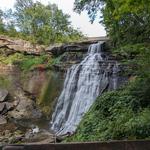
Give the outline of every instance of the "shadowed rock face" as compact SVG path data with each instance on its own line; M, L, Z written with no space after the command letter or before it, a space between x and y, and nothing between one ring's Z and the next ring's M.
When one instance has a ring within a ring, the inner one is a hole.
M8 95L8 91L4 89L0 89L0 102L6 101L5 100Z
M23 53L29 55L42 55L43 53L44 52L49 54L53 54L54 56L58 56L66 52L87 52L89 45L93 43L97 43L99 41L106 41L110 40L106 37L101 37L89 38L82 40L84 41L71 43L62 44L58 44L50 45L50 46L46 48L46 47L42 45L32 44L28 41L27 41L20 39L16 39L5 36L0 36L0 53L3 53L3 49L6 55L9 55L17 52L19 53Z
M80 64L74 65L69 69L68 69L66 77L64 84L63 90L59 98L57 103L56 108L53 114L51 124L51 128L56 134L57 135L64 135L66 134L75 132L76 129L83 116L89 109L98 96L107 89L112 90L117 88L118 86L118 72L120 71L118 63L115 61L109 61L107 56L103 51L103 43L96 43L98 44L93 44L89 47L87 56L84 59Z
M15 92L18 102L18 103L14 110L8 112L9 117L16 119L35 119L40 118L42 114L41 113L37 108L35 103L34 100L32 100L28 95L27 96L25 92L21 90L17 90L16 93Z
M89 38L80 42L77 42L65 44L60 44L50 45L50 46L46 48L46 52L48 53L52 53L54 56L58 56L61 55L66 52L87 52L88 50L89 45L90 45L94 43L98 43L96 42L101 41L103 43L103 47L105 44L105 49L107 49L108 45L102 41L108 41L110 40L106 37L98 37L96 38Z

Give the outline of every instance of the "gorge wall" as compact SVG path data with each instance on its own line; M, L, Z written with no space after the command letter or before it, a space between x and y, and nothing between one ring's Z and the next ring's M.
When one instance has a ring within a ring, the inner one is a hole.
M100 42L95 44L91 44L88 49L88 52L81 62L72 66L72 67L67 70L66 78L64 84L63 90L58 99L56 107L52 117L51 125L51 129L55 132L56 135L60 135L73 134L85 113L87 112L98 96L106 90L114 90L118 88L122 81L122 77L119 77L119 73L121 69L117 61L115 60L110 60L110 58L106 51L104 49L104 42Z

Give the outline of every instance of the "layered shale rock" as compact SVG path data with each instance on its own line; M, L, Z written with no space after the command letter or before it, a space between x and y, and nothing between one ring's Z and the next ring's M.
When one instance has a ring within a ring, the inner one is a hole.
M6 36L0 36L0 49L3 49L5 54L9 55L17 52L28 54L36 55L40 55L44 50L44 47L43 46L31 44L30 42L20 39L12 39ZM0 52L3 53L3 51Z

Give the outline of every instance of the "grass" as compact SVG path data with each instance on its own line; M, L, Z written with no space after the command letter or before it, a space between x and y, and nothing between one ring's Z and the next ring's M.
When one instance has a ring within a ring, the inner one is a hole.
M46 68L49 68L53 66L53 65L58 63L60 62L60 58L59 57L57 58L52 58L50 55L44 54L40 56L29 55L25 55L20 53L14 53L16 54L8 55L8 56L1 54L0 57L0 62L1 64L5 64L7 65L9 64L16 65L23 71L29 71L39 66L39 65L43 65L45 69Z

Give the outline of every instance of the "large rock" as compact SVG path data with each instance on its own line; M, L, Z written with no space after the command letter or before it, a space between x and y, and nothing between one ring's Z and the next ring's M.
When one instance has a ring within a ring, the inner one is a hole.
M0 103L0 113L4 110L5 104L6 103Z
M59 45L51 46L46 49L46 52L49 52L56 56L58 56L64 53L65 52L70 52L68 51L73 52L86 52L88 48L89 45L83 44L65 44L63 45Z
M19 90L15 93L18 100L19 98L19 102L18 104L14 110L8 112L9 117L16 119L36 119L40 118L42 114L41 114L40 110L36 107L35 101L34 101L27 96L26 95L22 90Z
M4 89L0 89L0 102L6 101L5 100L8 95L8 91Z
M9 111L13 110L15 106L14 103L15 102L2 102L4 103L0 103L0 112L1 114L5 114Z
M60 44L50 45L50 46L46 48L46 52L51 53L55 56L58 56L66 52L87 52L89 45L95 43L100 42L104 42L108 40L108 38L104 37L103 38L99 38L93 39L95 38L79 42L77 42L66 44Z
M6 102L5 103L5 107L7 111L12 110L14 107L15 106L14 103Z
M40 144L53 143L54 141L54 135L47 131L43 129L41 129L43 130L39 129L39 132L35 133L32 132L34 131L30 129L25 135L25 142L29 143L33 143L37 144L42 143Z
M4 116L0 115L0 125L8 123L7 122L7 121Z
M27 41L19 39L13 39L15 38L11 39L10 37L4 36L0 36L0 48L3 49L7 49L8 54L10 54L16 52L22 52L28 54L36 55L40 55L44 50L44 46L36 45L34 45Z

